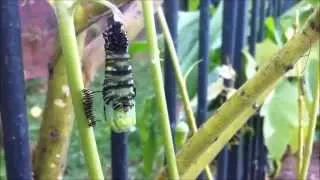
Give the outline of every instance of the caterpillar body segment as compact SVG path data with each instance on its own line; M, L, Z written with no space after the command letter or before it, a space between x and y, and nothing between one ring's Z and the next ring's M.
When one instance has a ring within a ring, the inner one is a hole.
M85 115L88 121L88 126L93 127L96 125L96 121L93 106L93 92L89 89L85 88L81 90L82 98L83 108L84 106Z
M102 93L105 105L111 109L111 126L113 131L118 132L128 132L135 124L135 101L136 91L133 71L132 70L131 59L128 53L128 41L127 34L121 22L113 21L107 28L103 35L105 42L105 74Z

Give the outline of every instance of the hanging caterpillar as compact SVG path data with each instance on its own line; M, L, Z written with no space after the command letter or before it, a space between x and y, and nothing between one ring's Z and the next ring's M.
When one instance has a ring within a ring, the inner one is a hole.
M93 92L89 89L85 89L87 88L81 90L82 97L82 102L84 107L85 115L88 121L88 126L92 127L96 125L95 114L94 116L93 105Z
M127 34L122 23L117 21L113 21L106 29L103 35L105 42L105 76L103 84L103 88L102 93L105 106L110 106L113 112L111 123L112 130L116 132L125 132L129 131L131 127L135 125L135 102L136 90L134 80L134 76L132 71L132 67L130 63L130 56L128 53L128 41Z

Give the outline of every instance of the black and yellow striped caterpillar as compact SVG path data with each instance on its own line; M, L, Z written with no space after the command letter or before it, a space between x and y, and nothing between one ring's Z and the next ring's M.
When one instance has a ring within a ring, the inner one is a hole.
M89 89L84 88L81 92L82 96L82 101L85 113L85 115L88 121L88 126L92 126L92 127L96 125L96 121L93 108L93 92Z
M117 132L123 132L128 131L129 128L135 124L135 117L133 117L131 111L134 111L136 91L134 80L134 76L132 71L132 67L130 63L130 56L128 53L128 40L126 31L125 31L122 23L117 21L113 21L106 29L103 35L105 42L105 78L104 78L102 94L105 105L111 106L113 113L113 119L111 123L113 130Z

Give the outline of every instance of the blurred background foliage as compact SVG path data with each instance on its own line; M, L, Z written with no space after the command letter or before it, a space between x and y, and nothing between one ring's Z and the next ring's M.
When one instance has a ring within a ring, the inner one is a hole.
M131 55L137 86L136 108L137 116L137 127L129 136L129 172L131 179L152 179L157 173L163 163L163 151L161 134L158 122L159 118L151 82L151 77L147 59L147 44L141 31L140 38L131 42L129 49ZM264 117L264 135L270 158L277 161L281 160L289 145L293 151L297 151L298 125L297 102L298 91L295 70L292 70L285 79L280 82L262 107L261 113ZM257 45L256 58L250 55L247 49L242 50L245 63L245 70L247 79L253 76L257 69L262 66L269 58L291 38L297 27L294 25L296 21L296 12L299 11L299 20L301 25L312 12L311 3L316 4L317 0L302 0L283 14L278 20L270 16L265 19L265 39ZM199 0L189 0L189 11L180 11L178 27L178 53L182 71L186 76L188 92L195 108L197 70L199 42L198 34L199 28ZM211 7L211 23L209 31L212 33L210 50L209 81L209 97L208 102L212 104L223 88L222 77L230 76L230 72L220 65L220 50L222 38L222 3ZM41 121L41 113L44 107L46 92L46 81L42 79L27 80L27 98L29 125L31 142L36 142ZM103 103L101 94L96 94L94 103L98 122L94 130L102 164L107 178L110 173L110 130L108 122L103 120ZM85 170L83 155L80 151L79 133L73 130L68 156L65 179L85 178L88 174ZM314 65L319 59L319 43L305 57L301 57L301 61L305 62L305 74L306 82L305 87L308 103L314 100L312 95L315 79ZM92 72L94 79L90 86L94 90L101 90L104 76L103 65L100 65L96 72ZM164 51L164 36L159 32L160 51ZM180 104L178 108L179 121L186 121ZM4 178L4 164L0 163L0 179ZM316 139L319 140L319 127ZM214 104L209 111L214 111ZM0 154L3 160L3 153L1 149ZM308 121L304 124L307 128Z

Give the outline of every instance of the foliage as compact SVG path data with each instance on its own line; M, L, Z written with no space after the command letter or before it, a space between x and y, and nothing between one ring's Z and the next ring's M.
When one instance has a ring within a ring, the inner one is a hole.
M264 118L263 132L266 146L267 146L269 159L271 159L281 167L281 160L288 147L288 145L293 153L297 152L299 147L298 143L299 141L298 97L298 85L296 77L296 67L294 69L288 72L286 78L280 82L275 89L269 96L262 107L260 113ZM245 69L246 77L249 78L254 74L256 68L261 68L277 51L280 48L288 41L295 32L297 27L295 26L297 13L299 11L298 21L303 25L307 18L312 12L312 6L306 1L301 1L286 12L281 16L278 25L273 17L267 17L265 22L266 32L265 38L262 42L257 44L256 51L256 57L253 57L249 54L248 49L243 50L244 59L246 63ZM312 96L316 81L315 68L319 62L319 53L318 55L319 44L314 47L304 56L300 58L300 64L303 64L304 76L306 81L304 87L306 101L303 110L305 112L302 127L303 131L306 132L309 121L309 116L311 105L314 100ZM304 134L304 138L306 138L306 134Z
M179 58L181 62L181 72L186 73L192 65L199 61L199 55L198 51L199 47L199 11L192 12L179 12L178 35L178 47L177 49ZM219 57L215 57L214 55L221 46L222 26L222 3L221 3L214 12L211 18L210 23L210 27L209 31L211 32L210 47L209 52L211 60L209 66L209 73L219 64ZM188 75L187 82L187 87L190 98L194 97L195 93L196 93L197 81L196 79L198 71L196 66ZM213 82L211 81L209 84Z
M273 93L269 97L262 107L261 113L264 117L264 136L267 148L272 159L280 161L288 146L288 144L295 153L298 147L298 127L299 129L298 120L298 100L297 83L295 77L296 70L294 69L286 75L290 76L279 83ZM283 14L280 18L280 26L276 26L274 19L268 16L265 22L266 26L266 37L263 42L257 45L257 53L256 58L257 66L260 67L265 64L265 60L270 59L275 53L290 37L294 30L294 26L297 9L300 13L299 19L302 25L307 17L312 11L311 6L306 1L302 1ZM306 82L304 89L306 93L307 105L314 101L312 94L313 87L315 86L315 72L313 67L316 65L318 58L318 47L316 46L310 52L300 59L300 61L308 61L304 74L306 78ZM253 57L245 51L244 52L247 61L252 62ZM246 72L252 72L254 67L254 63L249 64L250 67L246 67ZM306 128L308 123L308 114L305 114L305 123L303 128ZM310 105L304 108L307 113L310 108Z
M264 134L266 146L267 146L269 151L269 155L276 160L280 160L286 149L288 144L290 144L294 152L297 150L298 128L299 128L298 117L298 107L297 98L298 100L297 82L294 80L290 82L290 81L286 79L280 83L274 91L274 92L264 104L261 110L261 115L265 116L264 127ZM305 118L306 122L308 121L308 116L309 115L305 114ZM306 128L308 123L304 123L304 128Z
M4 151L1 150L0 153L0 179L4 179L6 176L6 172L5 169L6 171L5 167L5 163L3 163L4 157Z

